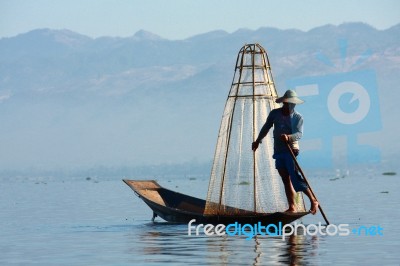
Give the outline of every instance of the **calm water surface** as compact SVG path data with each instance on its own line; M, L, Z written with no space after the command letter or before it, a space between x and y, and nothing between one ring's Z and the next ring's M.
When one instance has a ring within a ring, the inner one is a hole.
M49 181L45 182L29 181L1 181L0 206L0 265L191 265L215 264L220 265L335 265L399 265L400 256L399 229L396 222L400 219L399 209L399 176L373 175L351 176L332 180L328 178L309 178L313 188L332 224L347 223L350 229L362 226L382 226L383 236L352 235L348 236L299 235L290 237L284 240L280 237L259 236L247 241L245 236L187 236L187 225L178 225L166 223L159 218L156 223L151 223L152 211L121 181ZM205 198L209 179L158 179L159 183L168 188L190 195ZM324 220L321 215L308 215L302 220L306 224L315 224Z

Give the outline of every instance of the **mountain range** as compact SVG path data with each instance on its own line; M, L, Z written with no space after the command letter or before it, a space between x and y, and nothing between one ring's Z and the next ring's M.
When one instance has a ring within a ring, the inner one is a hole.
M142 30L127 38L108 37L92 38L67 30L39 29L12 37L0 39L0 172L1 176L25 173L44 173L52 169L62 169L73 172L77 169L118 169L134 167L181 164L188 161L191 165L207 164L212 160L220 121L226 98L232 81L237 54L245 43L260 43L268 52L278 93L282 94L293 79L300 78L325 77L368 70L374 72L378 98L380 127L372 132L364 132L361 138L379 150L381 162L392 166L400 147L395 137L399 127L395 122L399 109L395 89L399 84L400 56L400 24L385 30L378 30L364 23L346 23L338 26L326 25L305 32L295 29L283 30L265 27L256 30L240 29L232 33L219 30L198 35L182 40L169 40L152 33ZM319 130L312 127L306 130Z

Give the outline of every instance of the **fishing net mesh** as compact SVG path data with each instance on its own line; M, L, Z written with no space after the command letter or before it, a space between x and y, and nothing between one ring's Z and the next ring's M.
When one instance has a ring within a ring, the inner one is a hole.
M271 110L279 107L275 100L278 96L275 88L267 55L264 49L258 43L242 46L237 58L234 77L225 107L219 131L212 169L204 214L209 215L237 215L253 213L270 213L287 210L288 206L282 181L275 167L273 157L273 141L272 132L265 137L256 152L252 151L251 144L256 138L268 115ZM303 197L299 193L296 198L296 202L298 211L304 211Z

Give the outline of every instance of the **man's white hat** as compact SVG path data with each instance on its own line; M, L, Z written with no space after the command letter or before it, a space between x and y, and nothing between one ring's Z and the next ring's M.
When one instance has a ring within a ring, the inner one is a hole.
M280 103L284 102L296 104L300 104L304 103L304 101L297 97L297 95L295 91L291 90L287 90L283 96L279 98L276 99L276 103Z

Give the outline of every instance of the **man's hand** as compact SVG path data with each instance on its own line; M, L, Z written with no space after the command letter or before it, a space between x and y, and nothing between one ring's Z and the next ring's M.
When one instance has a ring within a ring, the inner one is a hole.
M288 142L289 138L288 135L284 134L283 133L280 137L281 140L285 142Z
M259 145L259 142L256 141L252 143L252 150L255 152L257 149Z

